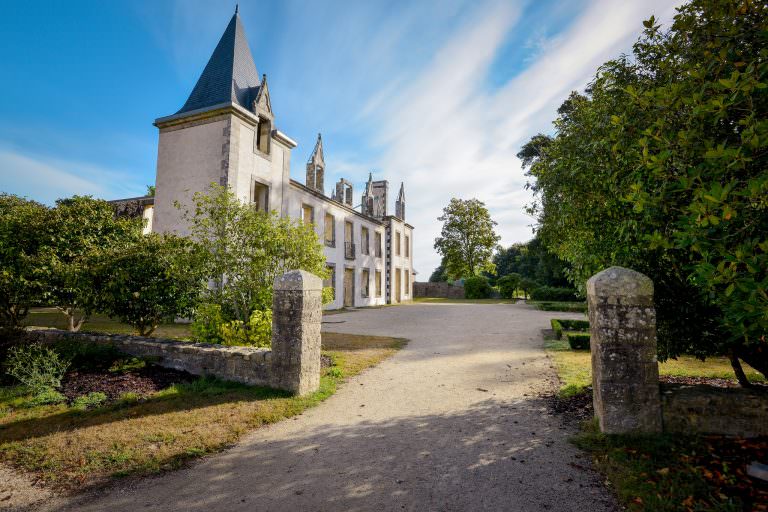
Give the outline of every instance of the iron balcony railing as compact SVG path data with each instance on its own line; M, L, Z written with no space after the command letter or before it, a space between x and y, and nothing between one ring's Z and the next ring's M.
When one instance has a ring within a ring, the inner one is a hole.
M355 259L355 244L350 242L345 242L345 258L348 259Z
M335 242L336 241L332 239L330 240L326 239L325 241L325 245L328 247L333 248L336 246Z

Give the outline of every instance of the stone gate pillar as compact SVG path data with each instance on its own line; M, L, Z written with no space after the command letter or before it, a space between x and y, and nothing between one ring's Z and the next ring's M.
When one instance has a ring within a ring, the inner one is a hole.
M322 281L318 276L302 270L294 270L276 278L274 284L271 369L274 386L301 395L311 393L319 389L321 358Z
M656 326L653 299L653 283L650 278L638 272L620 267L611 267L589 278L587 285L587 294L589 311L594 410L602 432L611 434L661 432L662 426L656 343Z

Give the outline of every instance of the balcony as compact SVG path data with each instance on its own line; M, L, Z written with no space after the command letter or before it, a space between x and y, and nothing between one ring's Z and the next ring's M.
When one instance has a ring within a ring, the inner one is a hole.
M331 239L332 240L327 239L326 238L324 242L326 247L334 248L336 247L335 240Z
M355 244L350 242L345 242L344 248L345 248L344 254L346 259L355 259Z

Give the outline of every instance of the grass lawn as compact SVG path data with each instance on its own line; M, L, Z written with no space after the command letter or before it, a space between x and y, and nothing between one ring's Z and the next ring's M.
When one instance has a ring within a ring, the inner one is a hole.
M583 392L585 387L591 385L591 359L589 350L571 350L566 339L558 340L551 339L545 341L545 347L549 356L553 359L561 384L560 396L568 396ZM659 371L661 375L669 375L683 377L710 377L736 380L729 361L722 357L707 358L706 362L690 356L681 356L677 359L672 359L659 364ZM750 380L754 382L765 382L764 378L755 370L743 363L745 372Z
M413 298L412 303L417 304L431 303L440 304L448 303L463 304L514 304L517 299L504 299L500 298L492 299L463 299L441 298L423 297Z
M750 440L675 434L632 436L605 435L599 432L595 420L584 425L581 432L572 440L576 445L590 453L598 470L604 474L626 509L632 511L744 511L748 510L768 511L768 485L756 486L745 473L747 464L755 460L765 460L768 455L768 439ZM585 387L591 384L591 360L589 350L571 351L566 340L547 339L545 343L546 350L554 362L561 383L560 396L565 399L585 392ZM675 360L670 360L659 365L660 374L684 377L710 377L735 380L730 364L725 358L708 358L705 362L689 356L682 356ZM745 365L745 371L752 382L765 382L764 378L753 369Z
M306 397L295 397L266 387L253 387L211 379L198 379L189 383L175 385L142 399L125 400L91 410L77 410L64 404L32 407L24 403L30 398L21 387L0 387L0 460L18 469L32 474L43 482L60 489L74 490L101 483L110 477L147 474L177 468L189 459L222 450L236 441L249 430L296 415L328 398L346 378L354 375L390 356L406 343L402 339L344 334L323 333L323 353L331 357L334 365L324 370L319 391Z

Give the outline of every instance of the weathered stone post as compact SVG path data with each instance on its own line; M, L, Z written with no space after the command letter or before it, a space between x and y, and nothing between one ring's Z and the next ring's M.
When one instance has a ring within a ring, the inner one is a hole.
M611 267L589 278L587 285L587 291L590 325L594 409L602 432L611 434L660 432L662 427L656 341L656 328L652 280L639 272L620 267Z
M318 276L302 270L294 270L276 278L274 284L271 368L274 386L301 395L313 392L319 388L321 357L322 281Z

